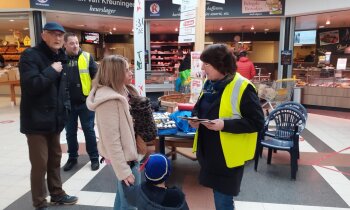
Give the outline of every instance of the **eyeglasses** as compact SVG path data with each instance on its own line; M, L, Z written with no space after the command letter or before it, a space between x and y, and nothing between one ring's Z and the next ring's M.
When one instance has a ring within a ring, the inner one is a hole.
M47 33L51 36L53 36L61 38L64 36L64 33L57 31L46 31L46 33Z

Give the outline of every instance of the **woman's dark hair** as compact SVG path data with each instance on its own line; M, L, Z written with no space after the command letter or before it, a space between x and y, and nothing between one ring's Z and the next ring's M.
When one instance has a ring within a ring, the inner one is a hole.
M239 57L246 57L247 56L247 52L246 51L242 51L239 53Z
M184 58L179 67L179 72L181 72L188 69L191 69L191 57L190 53L187 53Z
M225 44L212 44L214 45L209 45L202 53L200 57L200 60L213 66L216 70L225 75L228 74L233 75L236 71L236 63L235 59L232 54L232 53Z

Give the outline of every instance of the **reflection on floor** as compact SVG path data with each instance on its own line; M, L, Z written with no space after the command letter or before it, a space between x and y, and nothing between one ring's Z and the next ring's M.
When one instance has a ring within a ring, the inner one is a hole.
M301 157L296 181L290 181L290 174L289 157L287 152L279 152L273 155L272 164L267 166L265 151L259 165L258 172L253 171L253 162L247 162L240 195L235 198L237 210L272 210L276 209L291 210L311 210L350 209L350 139L350 114L337 112L333 113L311 110L307 125L303 135L304 139L300 143ZM28 158L28 151L25 136L19 133L19 108L11 106L7 98L0 96L0 130L1 136L0 159L0 209L17 210L23 210L32 209L31 204L29 177L30 166ZM79 130L80 154L78 166L69 172L61 172L65 190L69 193L79 196L78 205L61 207L54 206L49 209L77 209L88 210L111 209L114 203L115 191L115 176L109 165L103 165L99 170L94 172L90 170L90 163L85 151L83 132ZM212 191L199 185L197 179L199 168L198 163L178 155L177 160L172 161L173 167L173 173L168 181L168 185L176 185L184 190L190 209L199 210L214 209ZM67 151L63 132L61 138L63 152ZM63 154L62 165L67 161L67 154ZM331 116L342 116L341 118Z

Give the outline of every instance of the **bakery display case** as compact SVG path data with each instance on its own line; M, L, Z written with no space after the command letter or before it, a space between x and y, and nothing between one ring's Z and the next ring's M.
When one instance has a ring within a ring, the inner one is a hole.
M299 68L293 68L293 75L298 79L297 86L303 87L302 99L302 103L308 105L324 106L328 107L345 108L350 108L350 69L343 70L339 70L332 68L319 68L314 67L305 69Z
M146 71L145 75L146 91L147 92L167 92L174 91L175 87L175 82L176 78L175 78L174 74L168 72L150 71Z

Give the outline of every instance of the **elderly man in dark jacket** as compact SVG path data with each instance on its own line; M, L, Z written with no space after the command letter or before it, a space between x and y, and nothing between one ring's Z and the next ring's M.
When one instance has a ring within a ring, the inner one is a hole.
M67 195L62 188L62 183L60 175L60 164L62 154L60 144L60 133L64 127L64 122L70 108L69 99L66 88L66 77L63 68L66 58L65 54L62 49L63 42L63 38L65 31L62 26L51 21L44 26L42 36L43 41L36 46L28 49L24 51L20 59L19 65L21 89L22 93L20 109L20 131L26 135L29 148L29 154L31 165L31 187L33 206L37 209L47 209L45 175L47 173L47 185L51 198L51 203L60 204L75 204L79 198Z

